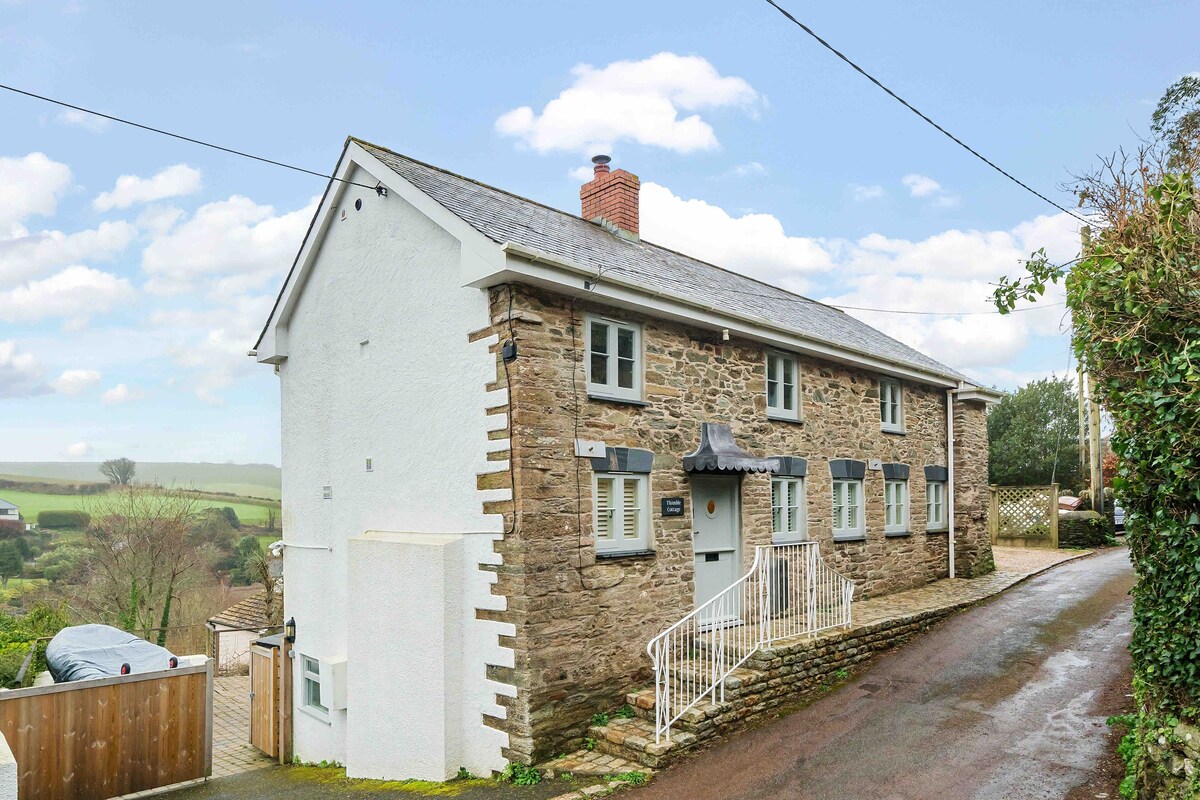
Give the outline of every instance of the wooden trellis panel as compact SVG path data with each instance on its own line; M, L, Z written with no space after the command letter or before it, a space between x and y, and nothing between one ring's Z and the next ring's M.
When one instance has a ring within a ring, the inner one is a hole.
M1012 546L1058 548L1058 520L1059 488L1057 483L1047 486L990 486L989 526L993 545Z

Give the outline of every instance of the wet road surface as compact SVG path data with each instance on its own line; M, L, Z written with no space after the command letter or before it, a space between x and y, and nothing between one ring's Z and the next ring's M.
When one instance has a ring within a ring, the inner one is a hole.
M1014 588L993 601L950 618L898 650L880 657L871 669L838 692L773 723L734 736L661 773L649 786L630 795L637 800L681 800L783 798L802 800L1060 800L1086 779L1105 756L1107 701L1127 678L1133 575L1126 549L1120 548L1065 564Z

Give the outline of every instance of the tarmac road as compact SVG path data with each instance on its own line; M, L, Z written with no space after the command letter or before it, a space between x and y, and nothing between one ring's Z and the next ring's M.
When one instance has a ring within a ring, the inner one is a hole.
M880 657L871 669L845 688L782 719L740 734L660 773L649 786L628 794L634 800L734 800L768 798L807 800L1060 800L1099 770L1109 744L1105 720L1128 690L1132 572L1126 548L1119 548L1067 563L1014 588L993 601L950 618L898 650Z

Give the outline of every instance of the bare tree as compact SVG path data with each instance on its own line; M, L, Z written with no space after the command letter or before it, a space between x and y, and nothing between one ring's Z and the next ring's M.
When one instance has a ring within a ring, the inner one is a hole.
M164 646L171 619L172 603L183 589L193 586L210 577L205 556L188 536L197 507L197 500L193 494L181 490L145 487L122 486L94 498L88 506L92 521L86 533L87 543L93 554L87 565L87 576L78 600L84 614L148 638L157 629L157 642Z
M104 461L100 466L99 470L111 483L122 486L131 485L136 469L136 462L123 457Z

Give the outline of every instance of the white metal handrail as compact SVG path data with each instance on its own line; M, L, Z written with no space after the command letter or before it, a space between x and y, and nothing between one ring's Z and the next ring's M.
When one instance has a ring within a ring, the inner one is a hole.
M817 542L757 546L751 568L736 582L654 637L646 646L655 672L656 741L670 737L671 726L686 712L708 697L715 703L724 702L725 683L730 674L763 646L788 638L812 634L831 628L850 625L853 582L823 563Z

